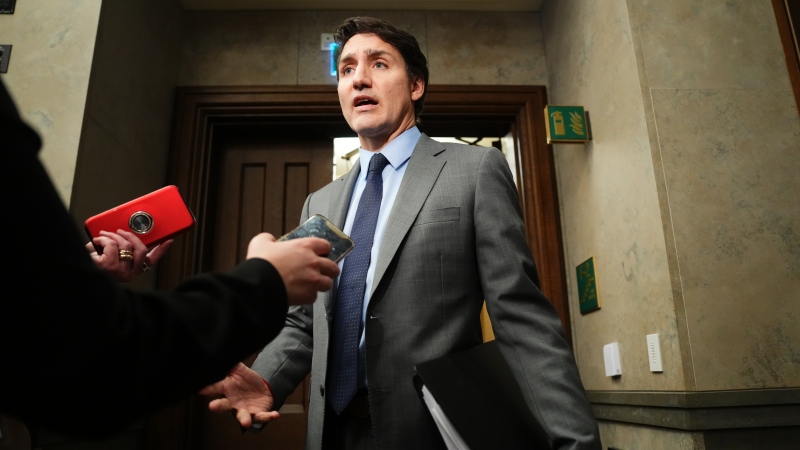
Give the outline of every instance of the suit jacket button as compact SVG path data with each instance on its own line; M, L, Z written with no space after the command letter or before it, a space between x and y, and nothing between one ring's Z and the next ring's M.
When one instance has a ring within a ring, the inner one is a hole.
M323 398L325 394L324 386L323 385L319 385L319 388L320 394Z

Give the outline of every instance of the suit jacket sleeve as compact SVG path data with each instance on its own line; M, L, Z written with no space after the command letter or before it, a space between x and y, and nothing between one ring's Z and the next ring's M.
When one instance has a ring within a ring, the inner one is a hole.
M286 316L286 293L281 277L271 264L259 258L246 261L226 274L207 274L191 278L170 292L136 291L120 285L94 266L84 246L87 239L76 228L37 156L39 141L34 132L20 121L12 102L0 82L0 192L5 220L5 269L0 272L6 291L0 304L0 335L2 339L4 366L0 373L0 410L50 429L76 435L98 436L118 430L168 404L196 393L199 389L223 378L232 366L257 350L278 333Z
M273 410L278 410L305 377L310 373L313 349L313 305L304 305L291 308L286 317L285 325L278 336L270 342L259 354L251 367L268 382L274 397ZM309 207L313 193L307 197L302 211L300 223L304 222L309 216ZM321 302L318 295L317 303Z
M481 283L495 335L502 352L518 382L530 409L550 435L554 448L600 448L597 424L581 382L573 354L564 337L561 322L555 310L539 289L538 274L525 239L524 227L516 189L507 163L499 151L488 151L479 165L474 214L476 246Z

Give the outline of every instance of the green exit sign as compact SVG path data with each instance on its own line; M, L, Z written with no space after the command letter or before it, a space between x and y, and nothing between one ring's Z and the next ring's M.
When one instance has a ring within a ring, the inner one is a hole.
M545 107L545 112L547 136L547 143L586 143L589 139L588 125L584 108L580 106L557 106L549 105Z
M592 311L600 309L600 303L597 282L597 277L595 269L594 258L590 258L577 266L576 269L579 303L581 315Z

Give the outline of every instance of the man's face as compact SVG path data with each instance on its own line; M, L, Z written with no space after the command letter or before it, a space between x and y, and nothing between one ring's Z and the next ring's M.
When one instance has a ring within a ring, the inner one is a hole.
M338 66L338 94L343 114L350 127L359 135L362 147L368 150L379 150L397 136L414 125L415 121L413 102L421 97L424 91L424 84L421 78L410 80L407 74L405 61L399 52L392 46L373 34L358 34L349 39L342 50Z

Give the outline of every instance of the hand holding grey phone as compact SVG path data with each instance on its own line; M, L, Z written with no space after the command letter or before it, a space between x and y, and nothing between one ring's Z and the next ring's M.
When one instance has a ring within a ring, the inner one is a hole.
M330 242L332 248L327 258L337 262L350 252L354 247L354 243L350 238L328 219L318 214L311 217L294 230L278 239L278 241L307 237L317 237L322 238Z

